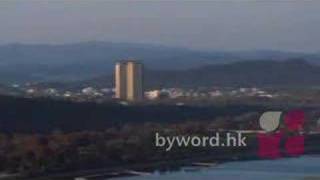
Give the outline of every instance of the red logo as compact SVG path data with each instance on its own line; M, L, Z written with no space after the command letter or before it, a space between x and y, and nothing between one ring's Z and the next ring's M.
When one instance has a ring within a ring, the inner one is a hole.
M300 110L294 110L286 113L283 117L282 112L265 112L260 118L260 126L266 132L260 133L259 132L257 136L258 140L258 156L262 158L268 158L272 159L282 157L283 155L292 156L298 156L304 154L304 142L305 138L300 133L303 129L305 118L304 112ZM284 123L282 121L283 118Z

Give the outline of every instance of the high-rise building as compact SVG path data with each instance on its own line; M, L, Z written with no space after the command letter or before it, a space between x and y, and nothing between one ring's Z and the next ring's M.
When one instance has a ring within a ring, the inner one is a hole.
M126 63L124 62L117 62L115 68L115 87L116 89L115 94L116 98L121 99L126 99L127 95L126 96L127 90L127 78L126 67Z
M133 101L138 100L142 100L143 98L143 82L142 68L143 70L142 64L138 63L134 61L128 61L127 64L127 100Z
M130 101L137 101L142 100L144 95L143 90L143 68L142 64L135 61L130 60L128 61L122 61L117 63L115 69L115 74L116 94L116 98L117 98Z

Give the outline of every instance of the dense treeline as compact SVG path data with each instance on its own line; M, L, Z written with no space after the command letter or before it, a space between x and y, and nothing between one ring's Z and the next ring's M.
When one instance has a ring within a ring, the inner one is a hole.
M212 120L217 117L229 116L232 117L243 113L255 111L264 111L265 107L241 105L219 106L206 106L202 107L196 106L155 105L139 105L125 106L112 102L103 104L89 103L76 103L65 101L60 101L45 99L31 99L0 96L0 132L25 132L50 133L57 130L65 132L87 130L101 130L111 126L118 126L130 122L138 123L147 122L161 122L166 123L190 120Z
M213 135L215 130L222 128L239 128L225 121L222 119L216 121L198 122L194 122L190 121L181 123L167 124L156 123L128 124L115 128L107 128L102 131L86 131L69 133L55 132L46 135L36 134L25 134L17 133L9 135L7 134L0 134L0 171L5 172L17 173L28 176L45 174L57 172L62 172L100 168L107 168L124 167L128 165L141 164L150 164L163 161L167 162L171 161L174 166L176 160L192 158L214 156L214 159L228 159L233 157L237 157L239 153L243 154L255 149L255 143L253 142L250 147L230 147L226 148L198 147L176 147L169 151L165 151L166 147L155 147L155 133L168 136L175 135ZM246 120L254 119L258 114L252 113L242 117ZM247 128L255 128L256 124L254 120L249 122ZM256 156L252 152L251 157Z
M159 166L155 168L166 168L169 162L177 166L177 161L192 158L204 157L209 160L229 160L241 158L256 158L257 143L253 135L247 147L216 147L192 148L188 147L182 148L176 147L167 153L165 148L155 147L155 133L167 136L188 135L199 135L209 136L219 131L232 130L259 130L258 120L261 112L272 109L260 106L237 105L219 106L210 105L206 106L143 105L144 104L125 106L112 102L103 104L89 103L78 103L45 99L31 99L1 96L0 101L0 162L0 172L18 173L24 177L91 169L123 167L139 164L147 165L148 168L153 168L148 165L162 162L166 162L166 166ZM308 112L306 129L316 128L316 121L308 121L320 118L320 111L315 109ZM319 137L312 139L306 149L310 152L319 153Z
M155 146L155 134L158 133L162 136L192 135L203 136L211 136L223 129L257 129L259 113L246 113L237 119L240 123L235 124L225 118L217 118L216 121L190 121L170 124L156 123L128 124L115 128L107 128L102 131L86 131L69 133L55 132L46 135L36 134L0 134L0 158L1 162L0 167L0 172L19 173L22 178L26 177L44 175L46 176L51 174L103 168L112 170L117 169L134 168L138 165L143 165L144 170L167 170L173 167L176 168L180 166L179 160L189 160L189 163L201 159L208 162L217 161L241 160L254 159L259 158L257 154L258 150L257 140L255 134L247 134L247 146L229 147L220 146L214 147L207 146L203 147L192 147L194 146L180 147L176 145L169 151L165 151L167 146L159 147ZM319 140L319 135L306 136L305 153L320 153ZM226 137L221 136L223 140Z

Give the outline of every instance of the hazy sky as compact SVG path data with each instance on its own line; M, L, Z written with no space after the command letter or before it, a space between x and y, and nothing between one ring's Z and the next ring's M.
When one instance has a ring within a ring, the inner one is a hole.
M93 40L102 41L150 43L186 47L196 49L223 50L239 50L266 49L300 51L320 51L320 0L309 1L305 0L298 0L294 1L284 0L249 1L239 0L201 1L185 1L181 0L171 1L127 1L119 0L115 1L99 0L0 0L0 44L4 44L16 42L25 43L68 43Z

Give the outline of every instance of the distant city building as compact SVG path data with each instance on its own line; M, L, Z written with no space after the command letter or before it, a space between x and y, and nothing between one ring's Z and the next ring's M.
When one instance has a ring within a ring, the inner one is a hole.
M161 94L161 91L159 90L151 90L153 91L149 91L145 92L145 94L146 98L150 100L154 100L159 98Z
M117 63L115 67L115 84L116 88L115 95L116 98L131 101L137 101L142 100L144 95L143 90L143 68L142 64L135 61L129 60L131 61L122 61Z
M143 69L142 64L133 61L129 61L128 63L127 61L127 100L133 101L138 100L142 100L144 95L143 90L143 77L142 73Z
M115 68L115 89L116 89L115 93L115 97L119 99L126 99L127 97L127 74L126 72L127 66L125 62L117 62Z

